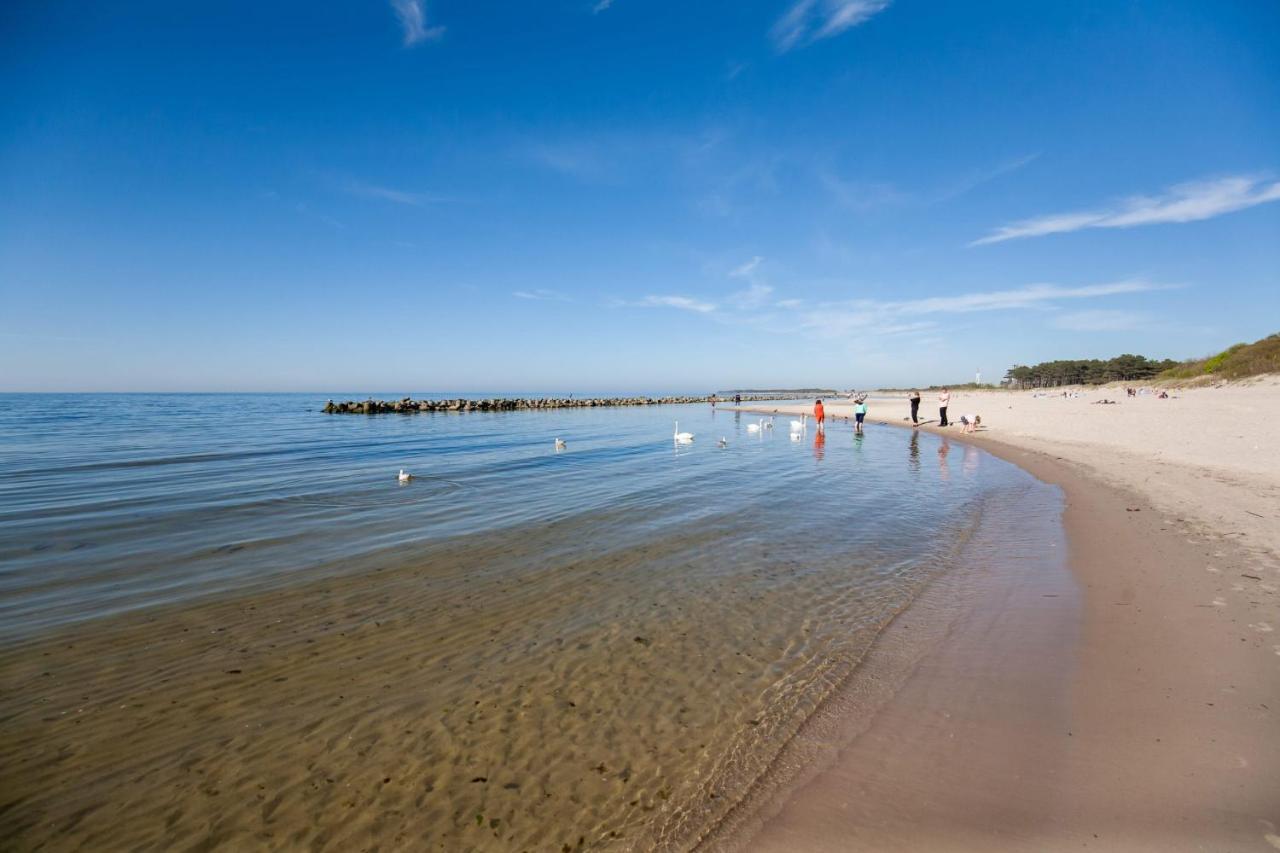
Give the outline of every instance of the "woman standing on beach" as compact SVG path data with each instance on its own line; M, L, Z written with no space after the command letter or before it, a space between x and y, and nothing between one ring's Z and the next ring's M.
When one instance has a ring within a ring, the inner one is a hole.
M945 427L949 426L947 415L947 409L949 405L950 395L949 389L944 387L938 397L940 418L940 426Z
M918 413L921 400L921 395L918 389L913 389L909 395L912 425L918 425Z

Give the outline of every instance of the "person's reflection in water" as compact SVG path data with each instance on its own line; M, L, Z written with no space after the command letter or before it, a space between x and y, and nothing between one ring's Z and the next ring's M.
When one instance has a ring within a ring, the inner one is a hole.
M966 476L972 476L976 471L979 464L979 452L976 446L966 444L964 449L963 462L963 470Z
M919 432L912 431L909 443L909 467L913 474L918 474L920 470Z
M938 451L940 479L944 481L949 480L949 468L947 458L950 450L950 446L947 439L943 437Z
M825 453L825 439L826 441L825 431L815 432L813 450L815 459L819 461L823 460Z

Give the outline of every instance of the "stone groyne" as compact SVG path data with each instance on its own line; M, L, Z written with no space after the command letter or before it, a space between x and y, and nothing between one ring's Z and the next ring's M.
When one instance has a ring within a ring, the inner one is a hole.
M400 400L328 401L322 411L331 414L370 414L436 412L481 412L602 407L639 406L703 403L712 402L712 396L669 396L656 398L646 397L580 398L516 398L416 400L407 397ZM742 397L743 403L773 398L761 396ZM717 396L715 401L729 403L733 400Z

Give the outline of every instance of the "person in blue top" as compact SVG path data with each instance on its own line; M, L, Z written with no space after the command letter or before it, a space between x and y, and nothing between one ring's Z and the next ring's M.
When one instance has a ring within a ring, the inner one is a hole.
M867 405L864 397L857 400L854 409L856 423L855 424L855 434L862 434L863 430L863 424L865 416L867 412Z

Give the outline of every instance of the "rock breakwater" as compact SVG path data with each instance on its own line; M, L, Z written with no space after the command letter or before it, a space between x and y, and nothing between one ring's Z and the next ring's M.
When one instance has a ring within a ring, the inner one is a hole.
M433 412L482 412L577 408L666 405L717 402L733 402L722 397L700 396L675 396L653 397L638 397L547 398L431 399L414 400L408 397L398 400L328 401L322 411L331 414L373 414ZM742 402L756 401L769 398L743 396Z

